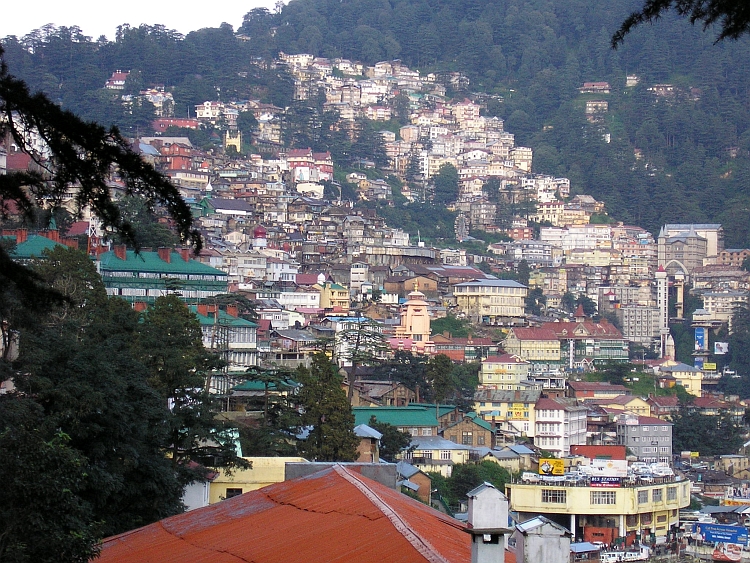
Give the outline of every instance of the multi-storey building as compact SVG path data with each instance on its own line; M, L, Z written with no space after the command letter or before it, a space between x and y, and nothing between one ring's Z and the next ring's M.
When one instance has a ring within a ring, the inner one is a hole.
M454 288L454 295L459 309L466 314L474 318L479 318L484 324L499 325L515 325L524 323L525 313L525 299L527 295L527 287L517 282L510 280L488 279L482 279L456 284Z
M559 367L561 359L560 341L553 330L546 328L525 328L515 327L510 329L503 345L506 351L510 354L516 355L534 365L543 365Z
M629 546L637 541L648 543L664 543L670 539L676 539L679 528L679 511L690 505L690 481L677 481L672 478L660 478L657 484L634 483L614 476L608 483L568 486L558 483L525 484L515 483L506 486L506 493L510 502L510 510L517 512L521 522L541 514L569 528L576 537L585 541L609 544L623 543Z
M587 407L578 404L575 400L560 398L555 399L547 398L540 398L534 406L535 418L534 442L536 446L554 453L559 457L569 456L571 445L586 444L587 428Z
M657 462L672 463L672 423L660 419L647 416L640 416L628 413L624 413L616 417L616 429L617 443L630 449L639 461L650 463Z
M531 365L528 361L521 359L519 356L511 354L504 354L501 356L490 356L482 361L479 376L480 385L491 387L498 389L512 389L515 384L528 381Z
M193 303L228 291L227 273L192 259L190 249L183 249L178 252L168 248L159 248L156 252L143 249L139 254L126 249L125 245L116 245L113 251L105 252L98 257L97 266L104 282L108 295L121 297L131 302L153 303L157 297L174 293L178 295L184 300Z

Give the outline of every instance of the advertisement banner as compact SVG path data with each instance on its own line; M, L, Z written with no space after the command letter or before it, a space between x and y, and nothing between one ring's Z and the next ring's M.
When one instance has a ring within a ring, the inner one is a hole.
M628 462L625 460L597 459L591 459L592 475L610 477L626 477Z
M714 345L714 354L717 355L723 355L728 353L729 347L729 346L727 342L715 342Z
M706 359L702 356L695 356L694 366L696 369L703 370L704 359Z
M695 327L695 351L703 351L707 350L706 345L706 331L705 327Z
M718 365L714 362L704 362L703 367L704 370L709 371L716 371Z
M741 556L742 546L747 544L748 536L747 529L743 527L727 525L703 523L694 523L692 530L692 537L697 541L713 542L715 546L712 556L714 561L739 561Z
M590 479L590 487L607 488L619 488L621 485L621 479L618 477L605 476L601 476L593 475Z
M564 469L564 461L561 459L551 459L543 458L539 460L539 475L550 475L563 476L565 472Z

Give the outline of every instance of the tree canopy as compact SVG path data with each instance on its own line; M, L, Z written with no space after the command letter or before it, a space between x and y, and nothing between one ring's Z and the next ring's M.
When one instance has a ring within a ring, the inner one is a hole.
M750 8L744 3L738 0L646 0L641 9L631 14L622 24L620 28L612 37L612 46L616 47L623 43L625 37L634 27L647 22L652 23L659 19L665 12L673 10L682 17L688 17L690 22L694 24L701 22L704 30L717 23L720 29L717 40L736 39L747 33L750 28Z

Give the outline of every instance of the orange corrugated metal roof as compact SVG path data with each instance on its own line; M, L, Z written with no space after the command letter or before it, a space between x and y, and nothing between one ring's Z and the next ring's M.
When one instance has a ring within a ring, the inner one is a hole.
M241 560L256 563L286 563L292 561L344 563L349 562L365 563L430 561L435 563L470 562L470 538L461 523L395 491L340 466L310 476L281 483L241 495L214 505L169 518L145 527L104 540L99 563L236 563Z

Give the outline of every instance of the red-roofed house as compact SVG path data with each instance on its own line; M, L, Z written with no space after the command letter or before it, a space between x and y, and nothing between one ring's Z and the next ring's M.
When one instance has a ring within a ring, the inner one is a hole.
M651 408L651 416L665 420L666 420L679 410L679 401L677 395L661 396L655 396L651 393L647 400Z
M116 70L107 81L105 84L105 89L118 90L124 90L125 83L130 72L123 72L120 70Z
M603 382L568 381L569 393L572 398L583 399L589 398L596 399L611 399L620 395L628 394L630 391L625 386Z
M367 478L344 466L337 465L317 473L243 494L210 506L169 518L139 529L104 539L99 562L104 563L162 563L166 561L183 561L193 563L235 563L239 561L273 563L290 561L355 563L379 563L383 561L465 563L471 560L471 537L460 522L398 492Z
M559 366L561 362L561 353L560 342L554 330L547 328L519 328L513 327L509 332L503 344L503 348L508 352L534 364L546 364L554 366Z
M576 312L577 321L568 322L552 322L543 324L541 328L553 331L561 344L561 353L569 368L578 368L587 369L597 362L628 362L628 342L623 338L622 334L615 326L603 319L599 322L585 321ZM574 356L570 358L570 346L573 342Z

